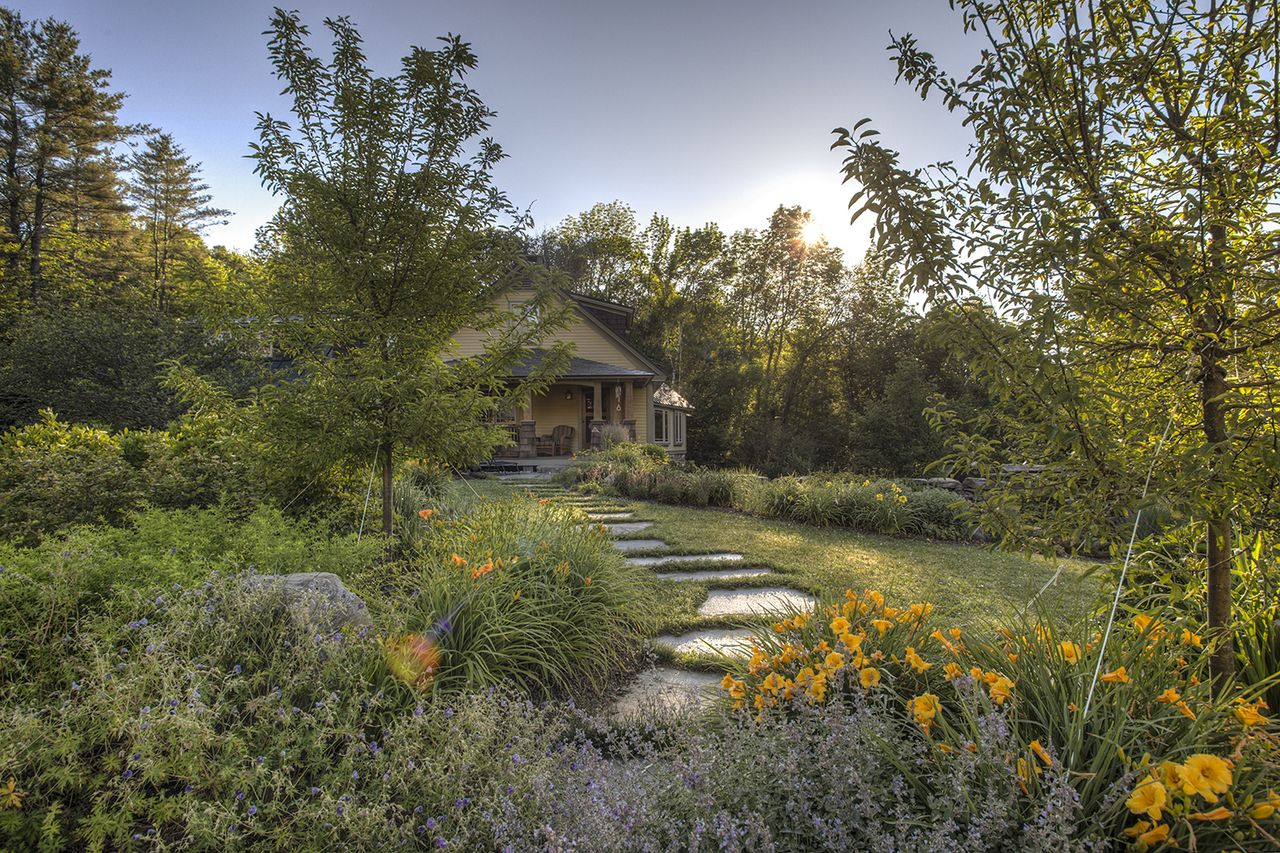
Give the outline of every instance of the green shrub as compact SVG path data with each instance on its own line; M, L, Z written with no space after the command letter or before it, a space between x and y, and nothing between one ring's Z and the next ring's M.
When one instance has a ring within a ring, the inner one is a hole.
M29 548L0 543L0 680L38 691L61 678L68 662L60 639L157 593L201 582L214 570L233 571L252 570L265 574L286 574L303 571L330 572L346 578L377 561L385 546L375 537L358 544L353 536L334 536L307 522L286 518L277 509L261 508L243 520L220 508L201 510L146 510L132 515L124 527L94 526L74 527Z
M893 480L865 480L849 474L780 477L770 481L747 469L720 471L668 460L660 447L661 463L647 457L649 445L621 445L610 450L581 455L559 475L564 484L589 483L596 489L610 488L628 497L695 506L728 506L742 512L824 527L842 527L882 534L917 534L938 538L959 539L966 538L966 504L950 493L940 489L906 490Z
M234 463L212 442L197 423L182 422L169 431L142 430L111 433L93 427L64 423L46 410L39 422L0 435L0 537L31 542L66 525L96 523L119 524L144 502L171 507L190 507L216 502L221 494L230 493L242 500L251 499L252 491Z

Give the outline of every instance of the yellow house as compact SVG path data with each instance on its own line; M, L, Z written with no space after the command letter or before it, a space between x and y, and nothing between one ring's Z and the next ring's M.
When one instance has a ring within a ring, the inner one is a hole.
M666 383L665 373L628 342L633 316L631 307L558 289L555 297L570 309L571 324L552 335L552 342L568 342L574 347L567 367L545 393L528 397L521 406L502 417L512 436L511 445L499 451L498 456L528 459L565 458L583 449L598 448L607 434L624 432L631 440L663 446L673 457L683 458L686 451L686 422L693 406ZM482 353L489 333L465 328L454 336L454 351L459 358ZM546 353L535 349L510 378L525 377ZM503 297L505 308L517 308L530 297L528 291L516 290Z

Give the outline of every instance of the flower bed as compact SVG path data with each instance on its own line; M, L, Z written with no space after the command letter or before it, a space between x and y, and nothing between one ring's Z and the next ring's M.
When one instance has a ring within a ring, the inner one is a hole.
M668 461L664 452L653 453L638 445L620 445L608 450L581 454L558 474L563 482L587 484L587 488L610 489L632 498L695 506L721 506L756 515L824 527L844 527L872 533L919 535L943 539L964 539L972 532L964 520L965 501L943 489L909 487L891 480L866 478L850 474L817 474L806 477L782 477L770 480L745 469L719 470Z

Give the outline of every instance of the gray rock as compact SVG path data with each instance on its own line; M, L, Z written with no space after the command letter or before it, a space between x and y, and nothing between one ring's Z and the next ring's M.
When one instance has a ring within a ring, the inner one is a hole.
M292 617L300 624L308 625L326 633L336 632L346 625L358 627L371 627L373 623L365 603L361 598L347 589L339 577L331 573L317 572L283 575L259 575L248 578L246 583L249 587L263 591L266 598L276 594Z

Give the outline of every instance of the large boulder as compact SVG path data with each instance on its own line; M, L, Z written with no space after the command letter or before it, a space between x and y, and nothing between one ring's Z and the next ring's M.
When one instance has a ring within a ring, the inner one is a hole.
M275 595L294 619L323 633L335 632L348 625L359 628L372 626L373 622L365 603L359 596L347 589L339 577L326 571L283 575L254 575L246 581L253 588L262 590L269 597Z

